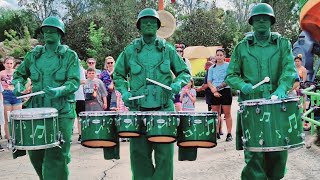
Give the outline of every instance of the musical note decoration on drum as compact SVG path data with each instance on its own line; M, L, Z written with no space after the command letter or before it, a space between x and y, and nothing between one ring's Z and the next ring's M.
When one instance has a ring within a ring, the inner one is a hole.
M178 146L185 147L191 147L210 148L214 147L217 145L216 138L216 123L217 113L213 112L179 112L178 114L180 117L180 124L178 128Z
M59 142L58 138L58 134L59 128L57 120L58 115L58 111L53 108L33 108L29 109L24 109L12 111L10 115L11 123L10 127L12 147L18 150L35 150L51 148L58 146L62 142Z
M113 147L116 146L117 140L116 129L115 124L116 112L98 111L89 111L85 112L81 112L79 115L81 119L82 125L82 139L81 144L86 147L93 148Z
M302 147L304 144L304 134L299 132L302 132L302 122L299 115L299 97L292 97L285 99L278 100L258 99L244 101L240 103L240 113L242 126L243 138L242 136L244 150L256 152L260 152L281 151L289 149ZM259 113L257 113L257 109L259 109Z

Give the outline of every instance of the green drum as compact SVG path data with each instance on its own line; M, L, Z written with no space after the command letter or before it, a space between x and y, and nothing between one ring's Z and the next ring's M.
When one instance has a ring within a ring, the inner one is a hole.
M244 150L255 152L284 151L288 149L302 147L304 144L304 139L305 135L303 131L302 123L299 111L299 96L290 98L279 100L254 99L254 100L243 101L240 105L240 109L239 111L242 125L242 129L243 135L242 137Z
M116 136L116 130L115 123L114 119L116 118L117 114L116 112L98 111L85 111L87 112L82 112L78 115L80 116L82 135L81 144L86 147L93 148L113 147L116 146L117 141Z
M141 117L142 117L140 113L138 112L133 111L131 112L120 112L117 117L116 120L117 131L119 136L125 138L136 137L140 136L141 128L141 122L142 124Z
M146 135L148 139L150 142L161 143L172 143L176 141L177 133L177 127L179 124L178 118L176 116L172 116L170 115L174 112L155 111L151 112L141 112L143 116L143 120L146 127Z
M215 112L181 112L180 114L179 112L180 118L180 125L178 129L178 146L183 147L189 147L210 148L214 147L217 145L216 136L216 125L217 113Z
M10 124L11 140L13 149L22 150L35 150L52 148L60 145L59 138L61 141L61 135L58 129L58 111L54 108L32 108L28 109L15 110L10 113L9 124Z

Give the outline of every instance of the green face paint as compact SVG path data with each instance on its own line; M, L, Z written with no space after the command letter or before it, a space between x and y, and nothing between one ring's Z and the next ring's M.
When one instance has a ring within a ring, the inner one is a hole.
M140 20L140 27L142 35L156 35L156 33L158 29L157 19L152 17L145 17Z
M59 41L61 37L61 34L59 33L57 28L53 27L44 27L43 26L42 31L44 35L44 39L45 43L50 44L51 44L55 43Z
M253 16L252 19L253 24L252 22L253 29L254 31L260 33L264 33L268 31L270 31L271 23L271 21L270 16L266 15L256 15L258 16Z

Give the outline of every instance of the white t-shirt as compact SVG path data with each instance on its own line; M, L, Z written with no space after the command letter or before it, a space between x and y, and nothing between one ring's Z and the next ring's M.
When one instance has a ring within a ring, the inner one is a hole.
M75 100L85 100L83 88L83 86L84 85L80 84L79 88L75 93ZM85 70L81 65L80 68L80 81L84 81L86 80L85 75Z

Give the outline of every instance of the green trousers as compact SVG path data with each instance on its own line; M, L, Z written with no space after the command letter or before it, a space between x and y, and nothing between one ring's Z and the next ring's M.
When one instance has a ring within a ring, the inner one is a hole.
M61 148L57 147L47 149L37 150L28 151L29 157L33 166L35 169L40 179L41 180L67 180L69 173L67 164L71 161L70 155L70 151L72 131L74 119L68 118L59 119L59 130L62 132L65 143L61 145L60 144Z
M268 152L254 152L244 151L245 159L246 166L244 167L241 175L241 179L244 180L279 180L284 177L286 169L286 164L288 155L288 151Z
M131 169L133 174L132 177L133 180L173 180L173 160L174 144L172 143L168 144L152 143L148 141L145 135L140 136L142 137L136 138L131 138L130 143L130 151ZM153 165L152 156L152 151L154 151L155 166Z

